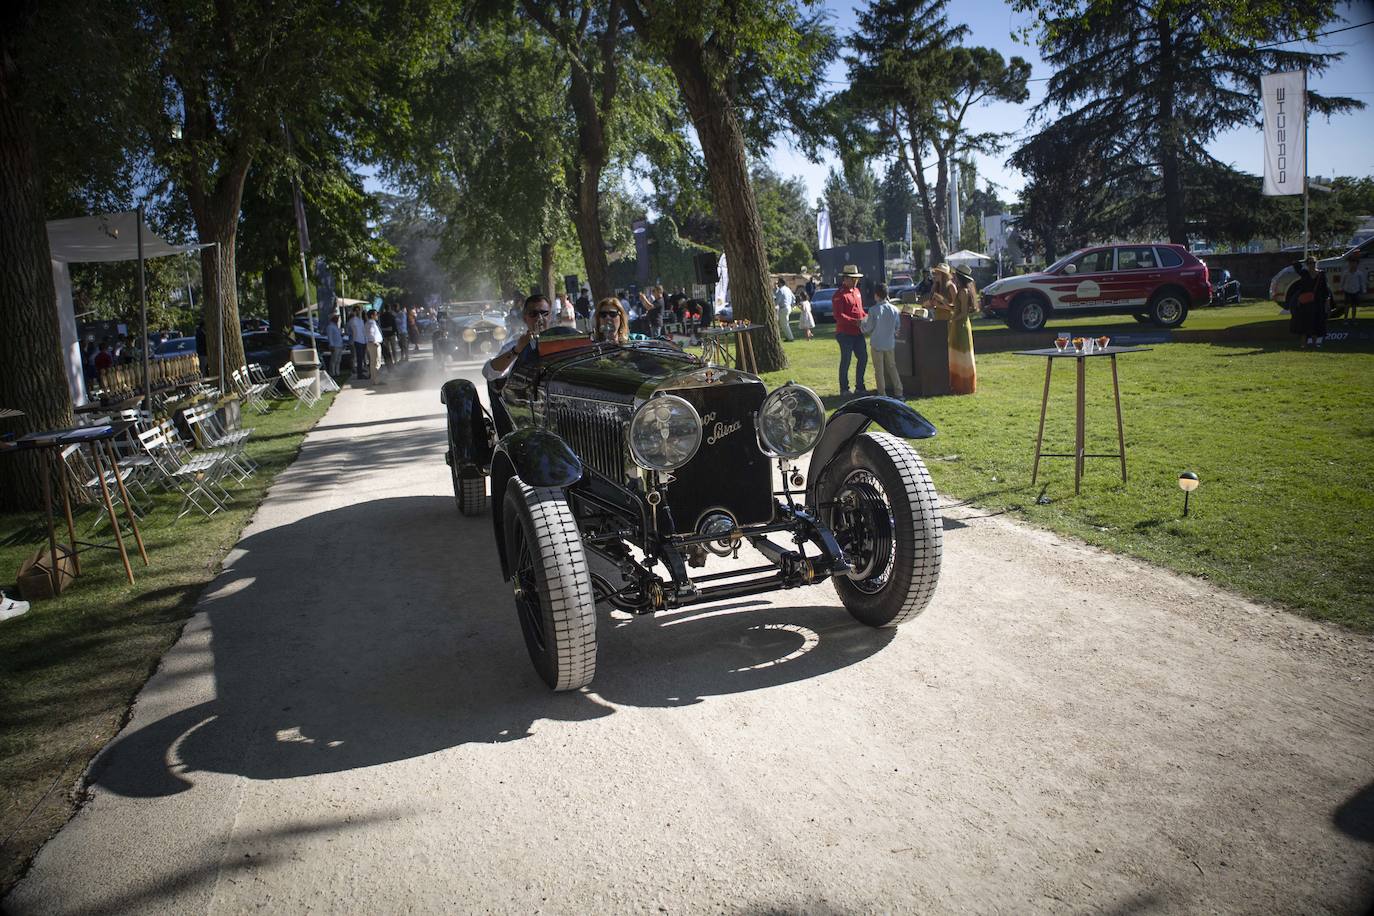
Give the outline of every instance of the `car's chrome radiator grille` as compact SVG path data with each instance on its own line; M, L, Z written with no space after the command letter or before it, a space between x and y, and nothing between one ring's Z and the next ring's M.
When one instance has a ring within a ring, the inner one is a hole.
M548 417L555 431L572 447L584 465L615 481L623 480L626 449L624 438L629 418L628 412L611 405L604 405L578 399L549 398Z

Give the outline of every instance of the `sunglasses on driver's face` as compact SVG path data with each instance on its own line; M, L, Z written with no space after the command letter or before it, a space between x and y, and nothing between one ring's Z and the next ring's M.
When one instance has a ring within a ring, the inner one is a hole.
M612 319L619 320L619 313L606 311L607 312L599 312L597 316L598 318L607 319Z

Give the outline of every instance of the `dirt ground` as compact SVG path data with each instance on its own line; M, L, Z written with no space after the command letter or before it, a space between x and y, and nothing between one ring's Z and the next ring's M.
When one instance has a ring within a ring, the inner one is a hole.
M129 726L91 769L89 799L2 906L13 913L329 911L1121 913L1367 913L1374 904L1374 641L1258 606L1208 586L962 506L946 509L945 567L937 597L923 616L894 632L853 624L828 584L639 619L602 615L598 677L588 692L551 696L530 668L486 520L456 514L444 462L437 374L424 362L408 367L385 388L346 390L272 492L186 632L140 697Z

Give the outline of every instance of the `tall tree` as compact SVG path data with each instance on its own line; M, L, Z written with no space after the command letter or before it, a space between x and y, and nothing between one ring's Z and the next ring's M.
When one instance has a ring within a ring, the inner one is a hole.
M884 238L888 240L906 239L907 218L915 213L917 202L910 175L900 161L892 160L885 172L879 188L882 227Z
M495 272L502 295L512 295L520 278L537 275L535 286L552 293L555 246L568 227L568 149L562 140L577 129L561 90L570 74L566 56L551 54L536 28L526 20L509 17L490 21L487 28L470 31L455 22L445 61L411 89L413 129L404 148L397 149L387 166L389 174L417 195L429 212L441 220L441 257L451 266ZM488 126L474 131L473 124Z
M406 106L384 93L395 70L407 73L423 67L433 32L432 21L448 17L446 0L415 0L409 4L357 3L344 6L325 0L296 0L288 11L266 10L252 0L219 0L211 4L166 3L161 0L125 0L155 60L159 91L146 116L147 141L161 167L186 199L201 243L215 243L202 251L206 330L212 351L217 347L219 327L225 328L224 351L227 365L241 364L244 355L238 329L236 242L245 181L254 159L279 147L284 126L308 135L357 135L364 143L405 118Z
M760 144L785 124L806 125L803 109L815 97L821 68L814 64L827 53L831 35L817 16L803 13L816 3L790 0L626 0L626 13L639 36L668 61L698 135L729 266L730 295L735 314L767 328L755 341L759 369L766 372L787 366L772 302L763 230L749 172L748 148L751 137Z
M959 45L969 30L964 26L950 26L945 15L947 0L874 0L858 16L858 28L849 41L848 62L850 86L833 100L832 109L847 127L846 150L850 156L895 155L914 180L933 258L940 261L945 252L951 162L977 152L997 152L1008 134L993 132L971 133L964 124L973 107L993 101L1022 102L1026 97L1030 65L1018 56L1007 60L994 49ZM931 165L936 169L933 184L926 174Z
M6 3L0 11L0 214L0 264L0 297L6 314L0 340L0 405L25 411L28 429L46 429L71 425L72 403L63 364L50 256L45 225L44 187L36 155L35 123L37 114L30 106L19 42L33 24L37 10L36 2ZM37 507L41 498L38 460L29 452L0 463L0 506L9 509Z
M848 244L875 239L881 236L881 207L879 186L865 164L854 164L842 174L831 168L823 189L822 202L829 211L833 236L837 243Z
M1318 74L1343 55L1302 52L1269 45L1309 34L1334 16L1333 0L1297 0L1284 6L1280 15L1234 17L1238 5L1222 0L1013 0L1013 8L1038 14L1040 53L1055 70L1036 114L1058 116L1028 142L1054 142L1067 131L1094 137L1093 150L1108 150L1114 162L1111 174L1140 193L1161 213L1169 241L1186 245L1190 234L1187 175L1209 174L1203 166L1217 164L1204 147L1219 132L1256 121L1260 108L1259 79L1266 72L1305 69ZM1364 107L1357 100L1308 92L1311 110L1328 115ZM1088 149L1079 148L1076 164L1087 165ZM1239 34L1260 46L1251 48L1238 39Z
M784 179L765 164L756 164L752 172L752 181L759 208L769 262L776 271L800 272L812 262L812 246L808 243L815 229L814 211L807 202L805 184L798 178Z

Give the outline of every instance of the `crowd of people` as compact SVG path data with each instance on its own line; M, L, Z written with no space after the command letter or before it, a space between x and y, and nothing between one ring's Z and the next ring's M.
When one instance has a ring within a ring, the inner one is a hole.
M875 392L881 395L905 398L895 360L901 313L907 313L917 320L941 319L946 321L950 392L956 394L975 394L977 385L971 319L981 311L976 284L969 269L943 263L927 271L916 288L915 303L896 303L890 300L888 287L880 282L872 288L873 304L866 311L858 284L864 277L855 265L845 265L840 277L840 284L831 301L836 327L835 336L839 349L838 381L841 397L867 393L864 379L871 351L874 364ZM804 302L802 320L804 328L810 311L809 302ZM851 362L855 364L854 385L851 390L849 372ZM781 320L783 305L777 300Z

